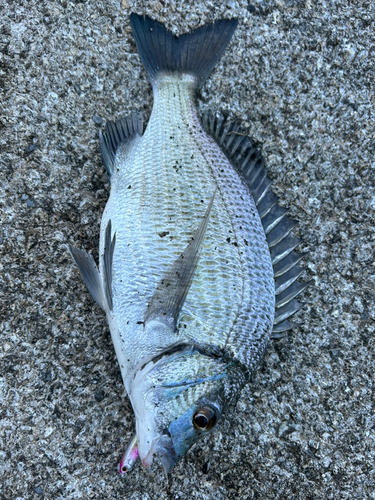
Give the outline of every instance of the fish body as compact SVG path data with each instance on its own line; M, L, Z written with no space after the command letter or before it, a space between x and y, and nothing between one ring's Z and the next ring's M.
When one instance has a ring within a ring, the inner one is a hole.
M235 128L225 128L222 120L209 119L211 125L205 129L197 112L195 97L197 89L206 78L228 43L235 29L236 21L221 21L177 38L158 23L148 18L132 15L132 25L138 49L153 87L154 101L152 112L144 133L141 121L135 116L109 124L101 139L103 157L111 178L111 192L101 223L99 271L90 256L79 250L70 248L92 295L106 313L124 383L135 413L137 450L144 466L150 466L155 454L159 456L167 473L197 439L213 429L228 404L239 397L240 390L252 374L262 357L274 325L275 315L275 285L273 264L282 250L273 257L259 209L260 204L266 204L262 217L273 213L275 204L263 186L267 173L251 146ZM289 244L283 254L291 259L290 270L297 263ZM275 213L266 226L271 234L279 222ZM290 233L283 231L282 241ZM286 312L282 320L291 315Z
M104 212L101 228L100 253L104 253L106 227L110 219L116 237L116 246L113 262L113 308L109 319L126 388L129 392L130 375L138 364L176 343L194 341L214 345L237 356L238 342L245 330L248 338L261 338L265 344L272 329L275 306L273 273L269 249L259 215L249 191L216 143L203 130L194 105L194 87L190 77L159 77L154 89L155 100L152 113L143 136L136 139L129 149L116 157L111 182L111 195ZM144 327L144 318L156 287L165 273L183 251L197 228L215 190L217 191L210 216L201 254L187 298L180 313L178 330L172 331ZM258 360L252 357L246 360L251 364L256 364Z

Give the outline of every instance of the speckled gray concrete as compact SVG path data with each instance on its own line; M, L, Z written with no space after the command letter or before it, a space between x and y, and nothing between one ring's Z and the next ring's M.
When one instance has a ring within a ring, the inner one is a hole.
M374 299L375 122L374 57L375 10L373 2L273 0L245 2L177 1L20 1L2 0L0 7L1 164L0 169L1 332L0 339L0 499L8 499L202 499L332 499L375 498ZM193 447L187 457L175 468L169 485L157 463L148 472L137 466L129 477L120 477L116 471L123 449L135 428L131 408L123 388L105 318L88 293L65 248L66 242L97 252L100 217L110 190L99 153L98 130L105 120L127 115L133 109L149 115L153 98L131 34L128 17L131 11L150 14L179 34L219 17L238 17L240 22L231 46L200 93L200 107L223 111L240 120L263 150L277 194L300 223L298 231L305 241L300 250L310 249L305 279L315 282L304 295L307 306L298 316L302 326L271 345L257 376L215 434Z

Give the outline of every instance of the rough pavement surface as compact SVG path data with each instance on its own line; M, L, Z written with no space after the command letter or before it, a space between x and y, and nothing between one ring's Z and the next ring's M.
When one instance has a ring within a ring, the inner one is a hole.
M1 0L0 5L0 85L1 89L0 232L1 327L0 340L0 496L1 500L46 499L60 500L83 499L375 499L374 298L375 123L374 60L375 7L373 2L344 0L186 1L74 0ZM157 461L148 472L138 465L128 477L119 477L118 462L135 427L132 411L124 390L104 315L91 299L66 249L67 243L90 250L97 257L99 221L110 190L99 153L98 131L107 121L138 110L148 119L153 96L132 37L128 16L132 11L152 15L178 34L222 17L239 17L239 26L229 49L199 94L199 108L221 111L240 121L263 151L282 205L291 207L291 216L300 222L297 232L304 240L300 250L307 250L305 279L314 283L304 294L305 308L297 316L302 326L270 344L258 374L214 434L194 446L167 481Z

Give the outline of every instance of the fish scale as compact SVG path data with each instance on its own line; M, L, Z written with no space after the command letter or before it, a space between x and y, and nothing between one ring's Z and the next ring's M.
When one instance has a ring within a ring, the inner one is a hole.
M139 456L145 468L150 466L154 455L158 455L167 474L193 443L213 429L228 405L238 399L240 391L261 360L271 332L276 336L295 325L287 320L302 305L295 299L307 285L297 281L303 269L297 266L301 257L293 251L300 241L290 234L296 225L278 205L262 158L239 125L207 113L201 121L197 113L195 98L196 89L203 83L228 44L237 23L233 20L222 20L177 38L150 18L132 15L131 22L137 46L153 88L154 100L153 109L144 133L141 119L136 115L107 123L104 134L100 133L100 143L104 162L111 179L111 193L102 218L98 270L92 257L83 251L69 248L94 299L106 313L124 384L132 404L136 421L136 432L121 461L120 472L130 470Z

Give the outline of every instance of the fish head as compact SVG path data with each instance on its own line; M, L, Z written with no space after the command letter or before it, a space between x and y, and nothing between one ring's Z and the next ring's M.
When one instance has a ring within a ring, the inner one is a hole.
M211 432L215 427L229 399L233 384L231 370L233 363L226 361L222 357L194 344L180 344L142 366L133 376L129 393L136 419L136 429L139 455L143 465L148 468L153 460L154 455L158 455L167 474L197 440Z

